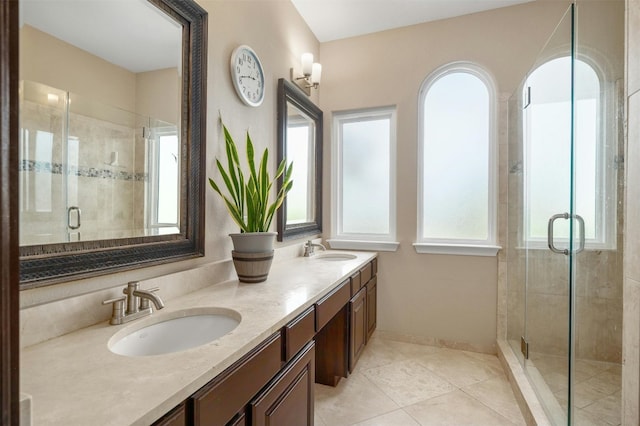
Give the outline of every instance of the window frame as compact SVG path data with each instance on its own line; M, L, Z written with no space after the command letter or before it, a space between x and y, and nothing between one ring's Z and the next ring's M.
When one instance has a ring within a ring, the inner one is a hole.
M163 229L179 229L178 223L160 222L158 219L159 213L158 202L159 204L160 152L160 139L164 136L179 136L176 126L162 126L154 129L148 127L144 127L143 132L153 132L154 140L150 143L146 143L147 173L147 184L145 187L147 201L149 208L145 215L147 223L145 227L151 235L163 235ZM177 205L176 220L180 221L180 193L181 189L178 183L177 200ZM178 157L177 162L177 175L180 176L180 162ZM179 142L177 154L181 156Z
M396 251L399 245L397 241L397 115L397 109L396 105L333 112L332 123L332 169L331 202L332 208L331 215L332 219L331 238L327 241L331 248L338 249L370 250L385 251ZM343 214L342 195L343 181L342 134L343 124L361 121L369 121L388 117L390 126L389 153L389 232L384 234L348 233L343 231Z
M416 241L413 245L417 253L445 254L483 256L496 256L498 251L501 247L497 244L498 170L497 88L494 80L490 73L478 65L471 62L459 61L441 66L426 77L420 88L418 96L418 148L417 165L418 173L417 192L417 228ZM442 78L450 74L465 73L478 78L487 88L489 100L488 147L489 151L487 168L488 176L488 188L487 201L488 207L487 230L487 239L437 238L424 237L424 225L423 220L425 208L424 180L425 170L423 161L425 146L425 102L430 89Z

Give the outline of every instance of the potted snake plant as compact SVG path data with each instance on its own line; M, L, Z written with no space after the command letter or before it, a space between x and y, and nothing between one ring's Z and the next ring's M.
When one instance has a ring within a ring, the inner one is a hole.
M230 234L234 247L232 255L238 277L241 282L261 282L266 280L273 256L273 246L277 233L269 231L274 216L283 203L286 196L293 184L292 178L293 163L287 164L284 158L278 166L275 175L271 177L268 170L268 150L266 147L258 164L256 164L254 146L248 131L246 135L246 155L248 170L247 176L243 171L236 144L226 126L222 123L225 142L226 166L216 157L216 165L223 183L219 184L212 179L208 179L211 187L222 198L231 217L240 228L240 233ZM274 183L281 177L282 182L274 200L269 200Z

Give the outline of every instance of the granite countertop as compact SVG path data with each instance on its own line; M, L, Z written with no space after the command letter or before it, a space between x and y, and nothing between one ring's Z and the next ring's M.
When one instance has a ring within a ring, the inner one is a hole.
M258 284L243 284L235 280L219 283L168 301L163 309L150 316L114 327L105 322L25 348L21 352L20 369L21 391L32 396L32 424L36 426L53 424L86 425L148 425L176 406L257 345L303 311L376 256L376 253L348 252L356 255L356 259L341 261L328 261L312 257L299 257L273 264L268 280ZM129 357L117 355L109 351L107 344L111 337L124 328L157 322L160 317L183 309L217 307L235 310L243 317L240 324L229 334L211 343L195 348L171 354L141 357Z

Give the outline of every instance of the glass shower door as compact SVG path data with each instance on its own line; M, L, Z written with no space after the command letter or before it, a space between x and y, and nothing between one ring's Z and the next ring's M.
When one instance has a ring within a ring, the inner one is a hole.
M569 424L571 420L572 382L573 319L575 284L575 254L581 249L584 233L581 218L574 212L574 84L573 26L574 10L573 4L567 11L527 77L523 87L522 158L523 212L522 216L521 247L523 254L525 290L525 311L524 334L521 341L525 369L548 414L555 424Z

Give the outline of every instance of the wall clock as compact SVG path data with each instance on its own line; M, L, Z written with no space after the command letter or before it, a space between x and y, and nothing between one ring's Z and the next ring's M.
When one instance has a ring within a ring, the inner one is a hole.
M258 106L264 101L265 81L264 72L259 58L253 49L246 45L241 45L232 52L230 64L231 75L236 92L242 101L247 105L254 107Z

